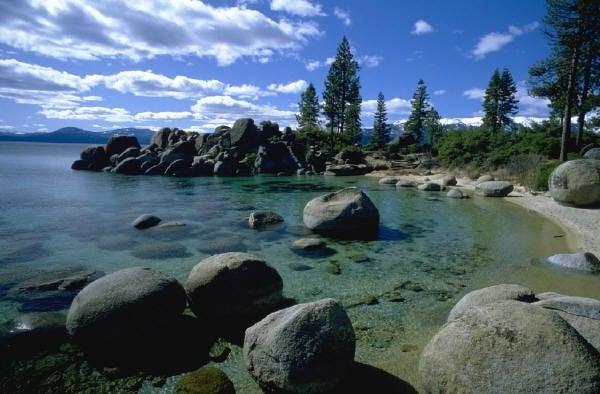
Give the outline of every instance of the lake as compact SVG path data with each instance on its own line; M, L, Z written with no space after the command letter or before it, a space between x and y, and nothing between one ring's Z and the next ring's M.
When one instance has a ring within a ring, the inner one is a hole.
M247 251L263 258L278 270L284 281L284 294L302 303L332 296L345 305L355 328L357 339L356 360L384 370L418 387L416 368L420 350L445 321L448 312L460 297L470 290L500 283L520 283L538 292L549 291L600 298L600 278L552 271L531 261L545 255L569 251L564 231L549 221L500 199L475 198L460 200L446 198L444 193L426 192L378 184L377 179L368 177L332 177L314 176L225 178L211 177L201 178L135 177L70 170L70 163L77 158L83 146L75 144L0 143L0 273L41 269L49 270L80 267L110 272L126 267L141 265L155 268L184 282L193 265L212 254L225 251ZM300 256L289 248L293 241L308 234L302 224L302 208L313 197L349 186L358 186L368 194L380 211L381 223L378 239L370 241L327 241L333 253L325 256ZM219 365L235 383L238 392L257 392L258 388L245 371L239 348L232 346L232 351L227 360ZM45 305L8 299L2 296L0 300L0 323L6 322L23 312L68 308L68 304ZM256 209L274 210L284 217L286 225L271 231L257 231L249 228L246 217ZM131 227L132 220L144 213L152 213L167 221L184 222L185 226L140 231ZM142 391L168 391L177 378L172 376L161 389L145 383Z

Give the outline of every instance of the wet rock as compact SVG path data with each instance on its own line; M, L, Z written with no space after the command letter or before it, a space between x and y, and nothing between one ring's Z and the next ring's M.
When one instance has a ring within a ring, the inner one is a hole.
M72 163L71 168L73 170L89 170L91 165L91 164L89 161L81 159L77 159L79 160L76 160Z
M153 269L141 267L133 267L114 272L99 279L86 286L75 298L69 310L66 326L69 334L82 343L92 345L96 344L103 345L109 342L125 340L174 322L182 313L186 305L186 297L184 289L175 279L168 277Z
M136 158L141 155L140 154L140 149L136 147L132 147L128 148L120 154L118 156L116 162L119 163L123 161L128 158Z
M396 186L396 187L401 188L412 188L417 187L417 183L413 181L411 181L407 179L401 179L397 181Z
M553 199L560 203L577 206L583 206L596 204L600 204L600 160L584 159L569 161L558 166L551 174L549 180L549 190Z
M472 291L459 300L450 312L448 318L448 322L459 317L471 308L475 306L480 306L501 301L511 300L525 302L532 302L536 300L534 293L529 289L523 286L512 284L500 284Z
M170 163L164 172L164 175L169 176L174 176L179 172L185 169L188 165L184 159L178 159L171 162Z
M217 368L210 366L204 366L195 371L184 374L175 386L174 391L175 394L235 394L234 385L224 372Z
M158 225L161 221L161 219L156 216L148 214L143 214L137 218L132 222L132 226L138 229L145 229Z
M391 184L395 185L400 179L399 177L393 176L387 176L382 178L377 182L380 184Z
M474 192L478 195L486 197L504 197L512 192L514 188L511 182L504 181L489 181L483 182L477 184Z
M586 159L600 160L600 148L593 148L589 150L582 156Z
M244 321L251 318L261 317L273 310L282 302L283 281L277 271L260 258L246 253L224 253L207 258L196 265L190 273L185 286L190 302L190 307L198 317L223 321Z
M379 212L368 196L358 188L354 187L350 187L336 192L327 194L316 198L308 202L303 211L303 221L306 227L316 232L330 235L357 238L367 238L377 233L379 224Z
M89 164L89 169L99 171L103 168L110 165L109 158L103 146L91 146L86 148L82 151L80 155L81 159L87 161Z
M371 171L372 169L371 167L365 164L339 164L337 165L330 165L326 166L326 175L343 176L352 176L363 175Z
M61 291L77 291L103 275L100 271L90 270L83 270L79 271L73 270L65 271L49 271L41 272L34 277L18 284L10 291L11 293L36 292Z
M109 157L120 154L130 147L134 147L140 149L141 147L136 137L134 136L113 136L108 140L106 147L106 155Z
M253 211L250 215L248 220L250 227L256 229L267 226L271 226L282 223L283 223L285 219L275 212L269 211Z
M549 309L560 311L574 315L585 317L592 319L600 320L600 300L590 298L560 295L561 296L554 297L536 302L534 305Z
M315 238L302 238L293 242L292 249L297 249L307 251L313 251L325 248L327 244L323 240Z
M141 173L141 162L136 158L131 157L124 160L117 165L112 171L115 173L129 175L137 175Z
M457 199L462 199L467 197L462 193L462 191L458 189L452 189L447 193L447 197Z
M178 243L156 241L152 241L134 248L131 253L134 256L141 259L153 259L157 260L164 259L188 257L192 255L187 251L186 247Z
M243 349L246 365L251 375L265 391L280 391L294 393L321 393L335 388L346 376L353 364L355 348L355 334L350 320L343 307L334 299L325 299L316 302L296 305L273 313L246 330Z
M441 191L442 189L441 185L437 183L432 182L428 182L418 186L418 189L424 191Z
M600 389L600 354L572 327L556 313L525 303L514 301L504 301L471 308L460 317L445 324L424 349L419 364L419 373L425 392L460 392L471 393L494 392L547 392L549 387L556 392L597 393Z
M546 262L554 266L561 268L594 274L600 273L600 261L596 256L591 253L576 253L572 254L560 254L549 256L546 260Z

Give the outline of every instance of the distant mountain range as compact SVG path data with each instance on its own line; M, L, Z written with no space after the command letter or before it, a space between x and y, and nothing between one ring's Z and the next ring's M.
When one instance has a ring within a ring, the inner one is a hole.
M75 127L66 127L55 131L46 133L18 133L0 132L0 141L38 142L57 143L78 143L101 144L105 144L110 137L117 135L132 135L136 136L140 144L149 144L154 133L151 129L125 128L98 132L85 130Z

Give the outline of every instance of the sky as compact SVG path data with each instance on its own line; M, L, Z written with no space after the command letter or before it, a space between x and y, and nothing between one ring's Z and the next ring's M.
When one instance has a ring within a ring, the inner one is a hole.
M395 0L314 1L310 0L233 0L228 1L172 0L119 1L107 0L0 0L0 131L46 132L70 125L94 131L128 127L160 128L166 126L198 131L211 131L218 125L231 123L239 117L253 117L256 121L273 120L284 126L294 126L299 94L312 82L321 96L329 65L343 36L348 38L360 67L363 125L370 128L379 90L385 94L390 122L406 119L410 110L410 99L420 78L425 80L433 105L445 120L459 118L468 124L480 120L483 92L494 69L508 67L518 85L519 116L531 118L545 117L548 113L546 100L529 96L525 84L529 67L548 53L548 46L542 31L542 20L547 8L544 0Z

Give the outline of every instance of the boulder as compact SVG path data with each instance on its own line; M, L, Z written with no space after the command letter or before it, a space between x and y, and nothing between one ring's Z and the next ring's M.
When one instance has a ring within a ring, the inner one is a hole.
M163 163L171 163L177 160L183 160L187 162L192 163L194 157L196 153L195 145L193 141L181 141L174 144L171 148L167 150L161 155L160 162Z
M600 301L592 298L570 296L560 295L562 296L554 297L536 302L534 305L549 309L560 311L571 314L597 320L600 320Z
M450 176L445 176L440 179L440 185L444 187L447 186L456 186L457 184L457 180L455 176L449 175Z
M514 284L500 284L472 291L464 296L458 301L450 312L447 321L451 321L459 317L471 308L475 306L480 306L501 301L514 300L512 301L531 302L536 301L536 297L532 291L526 287Z
M294 154L291 148L285 142L277 142L275 143L269 143L265 145L261 145L258 150L257 156L254 165L258 173L265 173L276 174L282 172L287 174L291 174L296 172L298 168L301 168L302 166L299 160Z
M593 148L589 150L582 156L587 159L600 160L600 148Z
M399 179L396 184L396 187L401 188L412 188L417 187L417 183L413 181L406 179Z
M305 207L303 213L303 221L306 227L315 232L332 235L349 236L353 238L362 238L371 236L378 231L379 221L379 212L368 196L361 189L354 187L349 187L336 192L327 194L316 198L308 202Z
M127 149L131 147L141 148L139 142L135 136L113 136L108 140L106 147L106 154L108 158L114 155L119 155Z
M424 191L440 191L442 190L442 186L440 184L432 182L427 182L423 184L418 186L418 189Z
M472 307L460 317L445 324L424 349L418 366L424 392L499 393L510 393L527 392L531 393L560 392L595 393L600 392L600 354L571 326L555 312L517 301L504 301L485 305Z
M558 254L547 257L546 262L551 265L561 268L595 274L600 273L600 261L593 253L576 253L572 254Z
M391 176L388 176L381 178L378 183L381 184L397 184L400 178L399 177Z
M258 129L254 123L254 120L250 118L242 118L237 120L236 120L232 128L228 132L231 146L238 147L241 151L245 151L253 147L258 147Z
M452 189L450 190L449 190L446 196L450 198L458 199L462 199L468 197L466 196L465 196L461 190L457 189Z
M486 174L481 176L475 181L478 183L493 181L494 181L494 177L488 174Z
M174 391L175 394L235 394L235 389L233 384L224 372L217 368L212 366L204 366L194 371L184 374L175 386Z
M581 206L591 205L600 203L600 160L583 159L577 160L569 161L558 166L551 174L549 178L549 188L552 198L557 202L570 205Z
M82 151L80 155L81 159L86 161L90 163L89 169L99 171L103 168L110 165L109 159L103 146L91 146L86 148Z
M151 144L156 146L161 149L164 150L169 146L170 140L170 136L173 132L173 130L167 127L165 127L156 132L151 141Z
M251 254L232 252L212 256L202 261L195 266L190 273L185 286L190 302L190 308L199 317L221 321L242 323L249 319L259 318L270 312L281 304L283 284L282 279L276 270L270 266L263 260Z
M144 214L142 215L141 215L132 222L132 226L138 229L145 229L158 225L161 221L161 219L156 216L148 214Z
M73 162L71 166L71 169L76 170L89 170L91 165L92 164L88 161L83 159L78 159Z
M251 375L266 392L313 393L327 392L337 386L346 376L353 364L355 348L355 335L351 322L342 305L332 299L324 299L313 303L299 304L273 313L246 330L243 348L243 352L247 368Z
M171 162L170 162L168 166L165 170L163 175L169 176L173 176L187 167L189 167L189 164L183 159L179 159Z
M175 279L168 277L153 269L141 267L133 267L117 271L103 277L87 285L74 299L68 312L66 327L68 332L77 340L91 345L130 339L152 330L172 323L181 315L186 305L186 297L184 289Z
M371 171L371 168L365 164L340 164L336 165L326 165L326 171L329 175L340 176L352 176L363 175Z
M580 155L583 156L590 150L594 148L600 148L597 144L593 143L592 143L585 145L580 151Z
M136 147L132 147L128 148L120 154L118 156L116 162L119 163L125 160L125 159L133 157L136 158L141 155L140 154L140 149Z
M511 182L504 181L487 181L476 184L475 193L478 195L486 197L505 197L512 192L514 188Z
M147 168L144 172L145 175L163 175L167 169L169 167L170 163L165 162L163 163L159 163L151 166ZM144 164L141 168L144 168L148 166Z
M275 225L284 222L283 217L276 213L271 211L255 211L250 214L248 221L251 228L260 228L266 226Z
M112 171L116 173L128 175L136 175L141 173L141 162L136 158L132 157L124 160L117 165Z
M218 160L214 165L214 169L213 171L215 175L220 176L226 177L235 175L235 167L234 163L230 160Z

